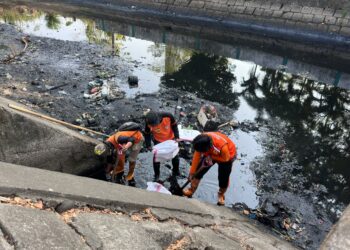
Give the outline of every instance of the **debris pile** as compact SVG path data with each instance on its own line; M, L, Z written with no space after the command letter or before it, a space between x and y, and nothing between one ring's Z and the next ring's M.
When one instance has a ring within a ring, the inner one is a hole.
M283 237L289 241L293 240L297 237L304 231L305 227L302 226L302 217L293 215L283 205L275 203L269 201L265 201L263 205L259 208L255 209L250 209L246 204L242 203L237 203L233 205L233 209L240 212L249 218L256 220L272 228L272 230Z
M110 102L115 100L124 98L125 94L125 93L121 91L118 87L114 86L113 86L106 80L97 79L88 83L88 90L84 93L84 97L85 99L89 99L95 101L106 100Z

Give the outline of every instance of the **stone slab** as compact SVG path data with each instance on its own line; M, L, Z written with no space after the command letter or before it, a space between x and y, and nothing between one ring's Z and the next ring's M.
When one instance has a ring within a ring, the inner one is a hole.
M9 235L13 241L16 249L36 250L43 249L89 249L78 234L60 219L55 213L36 209L27 208L11 205L0 204L0 222L3 231Z
M127 250L146 249L162 249L162 247L152 238L150 234L141 227L135 222L131 220L126 216L118 216L102 214L80 214L73 220L72 224L80 234L84 236L87 244L93 249L112 249L110 250L119 249Z
M146 222L139 223L145 231L149 233L154 240L164 249L165 249L171 244L184 237L187 233L184 227L183 227L178 224L174 223L162 222L144 221Z

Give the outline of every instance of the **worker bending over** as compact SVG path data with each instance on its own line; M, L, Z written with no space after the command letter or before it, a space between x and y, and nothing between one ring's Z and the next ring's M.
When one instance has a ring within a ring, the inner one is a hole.
M125 179L128 181L128 186L135 186L136 184L134 177L134 172L136 164L137 157L143 145L144 139L142 133L138 130L134 131L119 131L115 134L109 137L105 142L100 144L95 147L95 153L98 155L104 154L105 151L107 155L107 168L106 172L108 173L112 172L112 174L115 178L115 182L121 184L125 184L124 179L124 167L126 159L126 154L128 151L129 170L127 175ZM111 147L115 150L110 150Z
M171 113L163 112L155 112L151 111L146 114L145 121L146 121L145 134L146 145L148 149L151 149L151 137L153 136L154 145L169 140L179 140L179 132L178 128L177 123L174 117ZM179 157L177 154L172 160L172 167L173 165L172 172L173 176L179 176ZM160 162L153 162L154 176L154 180L155 182L159 180L160 172Z
M235 159L236 155L236 147L234 143L225 135L219 132L208 132L199 135L194 139L192 143L195 151L193 157L189 175L189 179L191 182L191 187L183 191L183 194L188 197L192 197L198 186L202 178L208 171L213 164L218 163L218 174L219 184L218 201L218 205L225 205L225 197L224 195L228 187L230 174L232 169L232 165ZM203 168L200 172L195 175L196 171L199 166L202 157L206 157L206 163L211 162L209 167Z

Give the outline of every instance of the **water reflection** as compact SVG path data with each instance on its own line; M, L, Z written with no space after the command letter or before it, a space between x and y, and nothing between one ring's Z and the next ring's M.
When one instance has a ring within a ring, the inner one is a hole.
M162 82L165 86L178 88L179 89L194 93L198 93L198 96L205 99L219 102L233 108L237 108L238 104L237 99L237 95L233 92L232 83L235 79L235 77L229 69L228 64L228 59L223 57L195 52L188 61L181 65L181 67L176 71L172 73L166 73L162 78Z
M284 72L268 69L263 69L266 73L263 81L259 82L254 75L240 85L244 88L241 93L250 106L259 111L263 111L268 113L269 117L278 117L288 124L288 133L280 134L284 138L285 142L284 146L294 154L299 164L303 166L302 171L304 176L308 178L308 186L304 188L308 188L314 183L319 183L327 187L329 193L336 197L338 200L346 203L350 202L349 188L350 178L350 172L348 168L350 161L350 140L349 136L350 120L350 96L348 91L323 84L298 76L282 73ZM263 117L259 117L260 120L269 121Z
M49 29L58 30L60 27L61 23L57 14L54 14L50 13L45 16L45 20L47 21L47 24L46 24Z

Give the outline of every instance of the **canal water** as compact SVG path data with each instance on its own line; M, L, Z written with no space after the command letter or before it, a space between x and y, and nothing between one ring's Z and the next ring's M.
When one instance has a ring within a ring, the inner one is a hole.
M201 98L228 106L233 109L232 116L242 124L249 125L250 129L238 129L231 132L230 136L238 148L238 159L235 161L230 181L231 187L226 196L228 206L238 203L244 203L250 208L258 207L261 193L278 193L274 189L278 189L304 197L311 197L315 203L330 213L335 221L340 215L342 210L350 202L350 136L350 92L342 87L350 82L349 72L341 72L331 65L327 68L304 62L303 57L299 60L286 58L282 55L268 54L258 49L241 47L231 44L222 44L208 40L144 28L132 25L109 22L104 20L70 17L33 10L25 15L15 15L5 11L0 18L0 22L11 23L27 34L71 41L97 43L107 47L118 57L127 59L133 67L132 71L139 79L139 85L132 88L127 84L114 79L129 99L141 94L158 92L163 87L175 88L195 94ZM195 196L204 201L215 203L217 190L217 168L215 165L204 178ZM140 157L151 164L151 155L145 153ZM139 180L140 186L145 187L146 180Z

